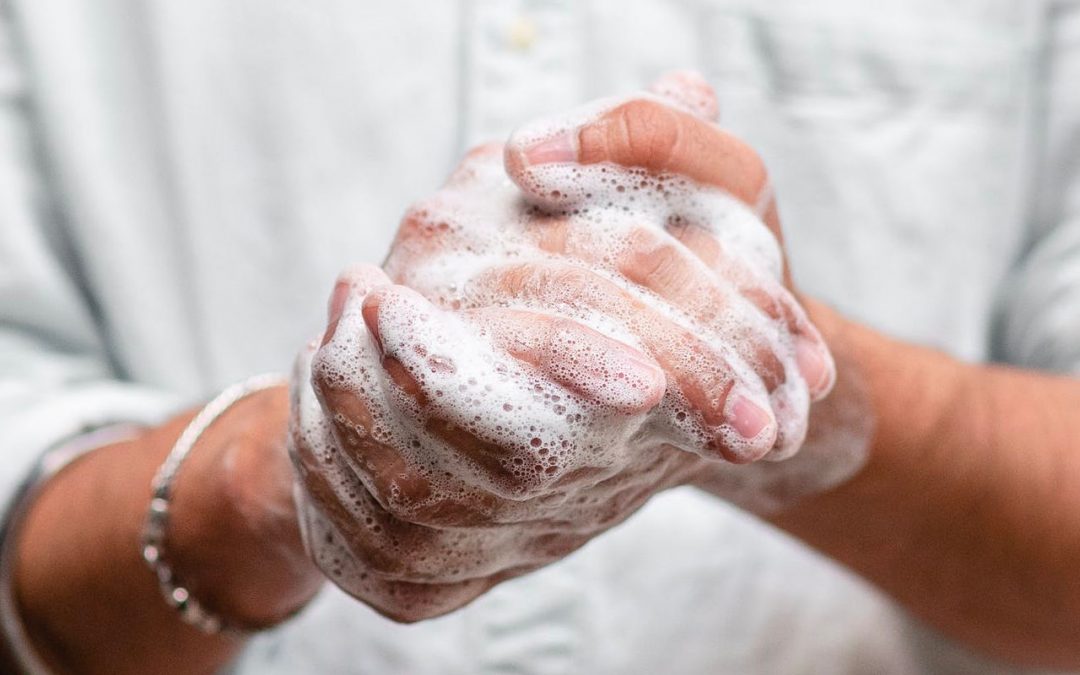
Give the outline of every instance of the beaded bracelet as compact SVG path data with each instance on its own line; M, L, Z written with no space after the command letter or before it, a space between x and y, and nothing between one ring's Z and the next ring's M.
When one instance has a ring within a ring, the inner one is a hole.
M151 500L142 536L142 556L157 578L161 592L166 602L177 610L182 620L207 634L218 634L242 638L267 628L260 626L249 626L233 621L229 621L209 610L195 598L176 576L167 556L164 544L170 515L173 483L182 464L196 442L211 424L235 404L251 394L285 384L288 380L279 374L265 374L252 377L228 387L208 403L187 425L153 479Z

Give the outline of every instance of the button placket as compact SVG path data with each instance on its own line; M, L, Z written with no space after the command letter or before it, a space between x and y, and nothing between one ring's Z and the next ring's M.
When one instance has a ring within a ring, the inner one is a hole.
M463 150L480 142L504 139L514 127L532 118L572 106L580 102L583 94L581 69L583 52L581 9L568 0L469 0L465 14L463 100Z

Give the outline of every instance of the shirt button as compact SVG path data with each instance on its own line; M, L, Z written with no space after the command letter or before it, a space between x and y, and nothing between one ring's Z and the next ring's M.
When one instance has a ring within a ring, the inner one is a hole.
M536 41L537 33L536 23L528 17L520 16L511 23L508 28L508 40L510 45L514 48L520 51L525 51L530 49Z

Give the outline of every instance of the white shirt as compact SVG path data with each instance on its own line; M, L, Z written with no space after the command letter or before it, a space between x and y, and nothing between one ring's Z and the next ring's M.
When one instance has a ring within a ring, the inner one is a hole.
M469 144L506 135L519 122L602 95L634 91L668 68L697 67L719 88L725 124L762 151L774 175L796 279L801 288L880 330L973 360L993 359L1080 373L1080 3L1061 0L815 0L494 0L363 2L352 0L0 0L0 496L10 491L42 447L87 425L110 419L156 420L251 372L286 369L300 344L320 330L333 278L347 263L381 260L404 206L435 188ZM235 669L241 673L844 673L1006 673L923 627L867 584L747 515L689 489L662 494L626 523L557 565L508 583L451 616L410 626L395 625L330 587L296 621L255 641Z

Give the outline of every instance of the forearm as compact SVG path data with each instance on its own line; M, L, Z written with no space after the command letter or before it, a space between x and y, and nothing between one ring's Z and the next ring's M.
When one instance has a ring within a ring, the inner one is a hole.
M151 479L190 417L188 413L134 441L96 450L55 477L33 506L19 543L15 585L23 617L39 650L63 672L212 672L234 656L241 644L237 639L206 635L184 624L162 599L156 581L140 557L139 539L148 507ZM272 623L303 603L317 588L318 576L304 558L285 489L289 483L285 452L256 451L262 445L283 443L287 404L283 389L255 395L239 403L210 427L195 447L176 480L167 546L177 574L207 606L225 615L253 623Z
M1080 382L1011 369L965 365L937 352L901 343L844 321L824 308L815 308L815 320L849 350L867 385L877 425L867 466L852 480L828 493L806 500L773 519L775 523L870 579L917 615L973 647L1010 659L1050 666L1080 665L1080 590L1075 571L1080 568L1080 494L1073 479L1080 474L1080 425L1074 411L1080 410Z

